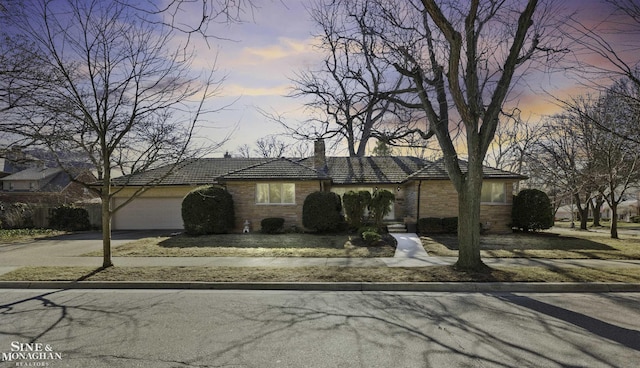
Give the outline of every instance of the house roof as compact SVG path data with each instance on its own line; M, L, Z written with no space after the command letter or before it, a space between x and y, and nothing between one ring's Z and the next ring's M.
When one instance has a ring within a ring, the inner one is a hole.
M318 171L291 159L283 158L278 158L265 162L260 162L252 166L237 170L221 176L219 179L228 180L276 180L280 179L293 180L307 180L330 179L325 173Z
M330 180L337 185L360 184L397 184L410 180L448 179L443 160L433 162L410 156L376 156L374 157L326 157L326 171L313 169L313 157L300 159L281 158L203 158L190 160L180 164L176 167L169 165L147 171L119 177L113 180L114 185L122 185L141 186L153 184L158 185L201 185L217 183L221 181L242 180ZM525 176L485 166L485 178L514 179L523 179ZM461 169L466 172L466 161L460 161Z
M60 168L29 168L2 178L0 180L5 181L26 181L43 180L57 175L64 171Z
M199 185L212 184L217 182L218 178L226 174L272 160L267 158L201 158L187 161L174 168L172 164L143 172L118 177L113 180L114 185L130 185L134 186L138 185L142 186L154 183L165 185Z
M372 157L327 157L327 175L332 179L334 184L357 184L361 183L366 184L400 183L406 180L410 175L424 167L429 162L416 157L404 156L374 156ZM307 158L300 161L307 165L313 165L313 158Z
M429 162L422 168L411 175L408 179L421 180L449 180L449 177L447 173L443 159L432 162ZM494 168L487 166L483 166L483 179L526 179L526 176ZM468 171L468 163L463 160L459 160L459 165L462 172L465 173Z

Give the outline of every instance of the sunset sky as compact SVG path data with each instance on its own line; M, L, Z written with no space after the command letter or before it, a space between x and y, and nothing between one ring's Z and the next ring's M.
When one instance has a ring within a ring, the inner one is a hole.
M198 66L212 65L215 59L219 73L227 75L219 98L212 100L211 108L224 106L234 101L233 105L222 111L208 116L206 127L201 130L200 134L215 141L237 125L237 129L226 144L218 150L220 155L226 151L234 153L241 144L252 144L264 135L282 133L283 129L278 124L271 122L259 113L258 109L277 112L294 121L305 119L301 100L285 97L291 86L290 80L295 72L310 66L316 66L322 57L313 47L314 25L309 18L303 1L267 0L259 3L252 13L245 15L246 22L241 24L217 25L209 30L219 36L221 40L211 40L209 49L201 40L197 40ZM547 73L531 72L519 89L516 101L524 116L533 121L538 120L544 115L559 111L558 107L552 103L550 94L560 97L589 92L585 87L559 73ZM606 24L604 17L608 12L599 0L573 0L560 2L566 12L575 12L584 24L602 27ZM625 36L621 35L619 41L621 49L625 49ZM630 50L632 58L639 54L637 49ZM583 54L577 57L584 58L589 56ZM338 155L346 152L333 152Z

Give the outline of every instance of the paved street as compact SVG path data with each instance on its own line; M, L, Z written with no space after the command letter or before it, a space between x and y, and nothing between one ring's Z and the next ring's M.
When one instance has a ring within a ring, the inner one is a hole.
M19 343L42 343L50 354L45 362L50 367L374 367L635 367L640 360L640 293L568 294L541 294L415 293L266 291L84 290L15 290L0 290L0 354L39 346ZM16 361L5 362L0 367L16 367Z

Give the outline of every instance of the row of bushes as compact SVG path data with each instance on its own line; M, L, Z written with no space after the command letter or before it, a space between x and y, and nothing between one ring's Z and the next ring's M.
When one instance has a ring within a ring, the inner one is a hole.
M233 229L235 216L232 196L224 188L217 186L208 186L199 188L187 194L183 201L181 211L186 234L197 235L227 233ZM347 226L342 211L342 199L336 193L318 191L310 194L306 197L303 204L302 223L305 228L317 232L333 232L343 230ZM367 208L375 225L380 228L383 219L389 212L394 196L391 192L384 190L379 190L372 196L367 192L349 192L344 195L345 207L351 228L356 229L362 225L364 212ZM266 233L275 233L283 231L284 218L266 218L261 221L261 230Z
M66 205L61 205L51 210L48 219L49 227L56 230L75 231L91 230L91 225L87 209ZM34 228L34 223L33 219L34 213L34 209L30 204L23 203L2 204L2 210L0 214L0 228L5 229L15 229Z
M303 205L302 223L304 227L316 232L333 232L345 229L345 222L352 229L360 229L364 222L364 212L368 209L376 231L382 227L382 220L389 211L395 196L390 191L380 190L372 195L365 191L356 192L350 191L343 196L347 223L342 214L342 200L336 193L319 191L309 194L305 199ZM182 205L182 215L186 233L194 235L227 233L232 230L234 225L234 209L232 196L224 188L217 186L207 186L190 192L185 198ZM547 229L553 225L553 216L550 200L544 192L534 189L527 189L514 196L512 215L512 226L525 231ZM422 233L456 233L458 226L458 217L448 217L442 218L431 217L418 219L417 230ZM266 218L261 221L262 232L275 233L282 231L284 223L283 218ZM69 213L65 216L81 216Z
M450 217L442 218L430 217L422 218L418 220L417 228L418 232L423 233L456 233L458 226L458 217Z

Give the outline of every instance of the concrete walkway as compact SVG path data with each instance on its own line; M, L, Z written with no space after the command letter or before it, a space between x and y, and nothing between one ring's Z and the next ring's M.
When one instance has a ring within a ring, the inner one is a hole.
M378 258L329 258L255 257L112 257L115 266L126 267L178 266L185 267L295 267L318 266L355 267L423 267L449 265L456 263L457 257L441 257L429 256L423 247L418 235L410 233L391 234L397 239L398 244L394 257ZM214 283L161 283L145 282L107 283L98 284L90 282L77 283L17 282L0 282L0 287L48 288L81 287L113 287L146 288L168 287L173 288L242 288L277 289L294 287L309 290L376 290L465 291L492 290L507 291L521 290L574 291L640 291L640 284L605 283L594 289L593 283L584 284L558 283L560 284L541 283L531 286L524 283L487 283L483 285L476 283L380 283L333 283L332 287L323 283L309 283L305 286L298 283L277 283L261 285L253 283L242 284ZM102 241L96 233L82 233L19 244L0 244L0 275L25 266L72 266L99 267L102 263L102 257L85 257L84 254L102 249ZM548 268L580 267L591 268L616 267L640 267L640 260L544 259L510 258L483 258L485 264L494 267L538 266ZM160 235L147 232L115 232L111 243L114 248L131 241L144 237Z
M418 236L412 233L391 234L397 239L397 247L394 257L366 258L248 257L113 257L113 264L123 267L163 266L240 267L295 267L318 266L357 267L421 267L451 265L456 262L457 257L443 257L429 256L423 247ZM23 266L78 266L97 267L102 264L102 257L86 257L81 254L102 250L102 241L96 233L81 233L19 244L0 245L0 275ZM607 267L640 267L640 260L549 259L513 258L484 258L483 261L490 266L538 266L550 268L555 267L586 267L590 268ZM115 232L111 243L114 248L136 239L159 235L152 232Z

